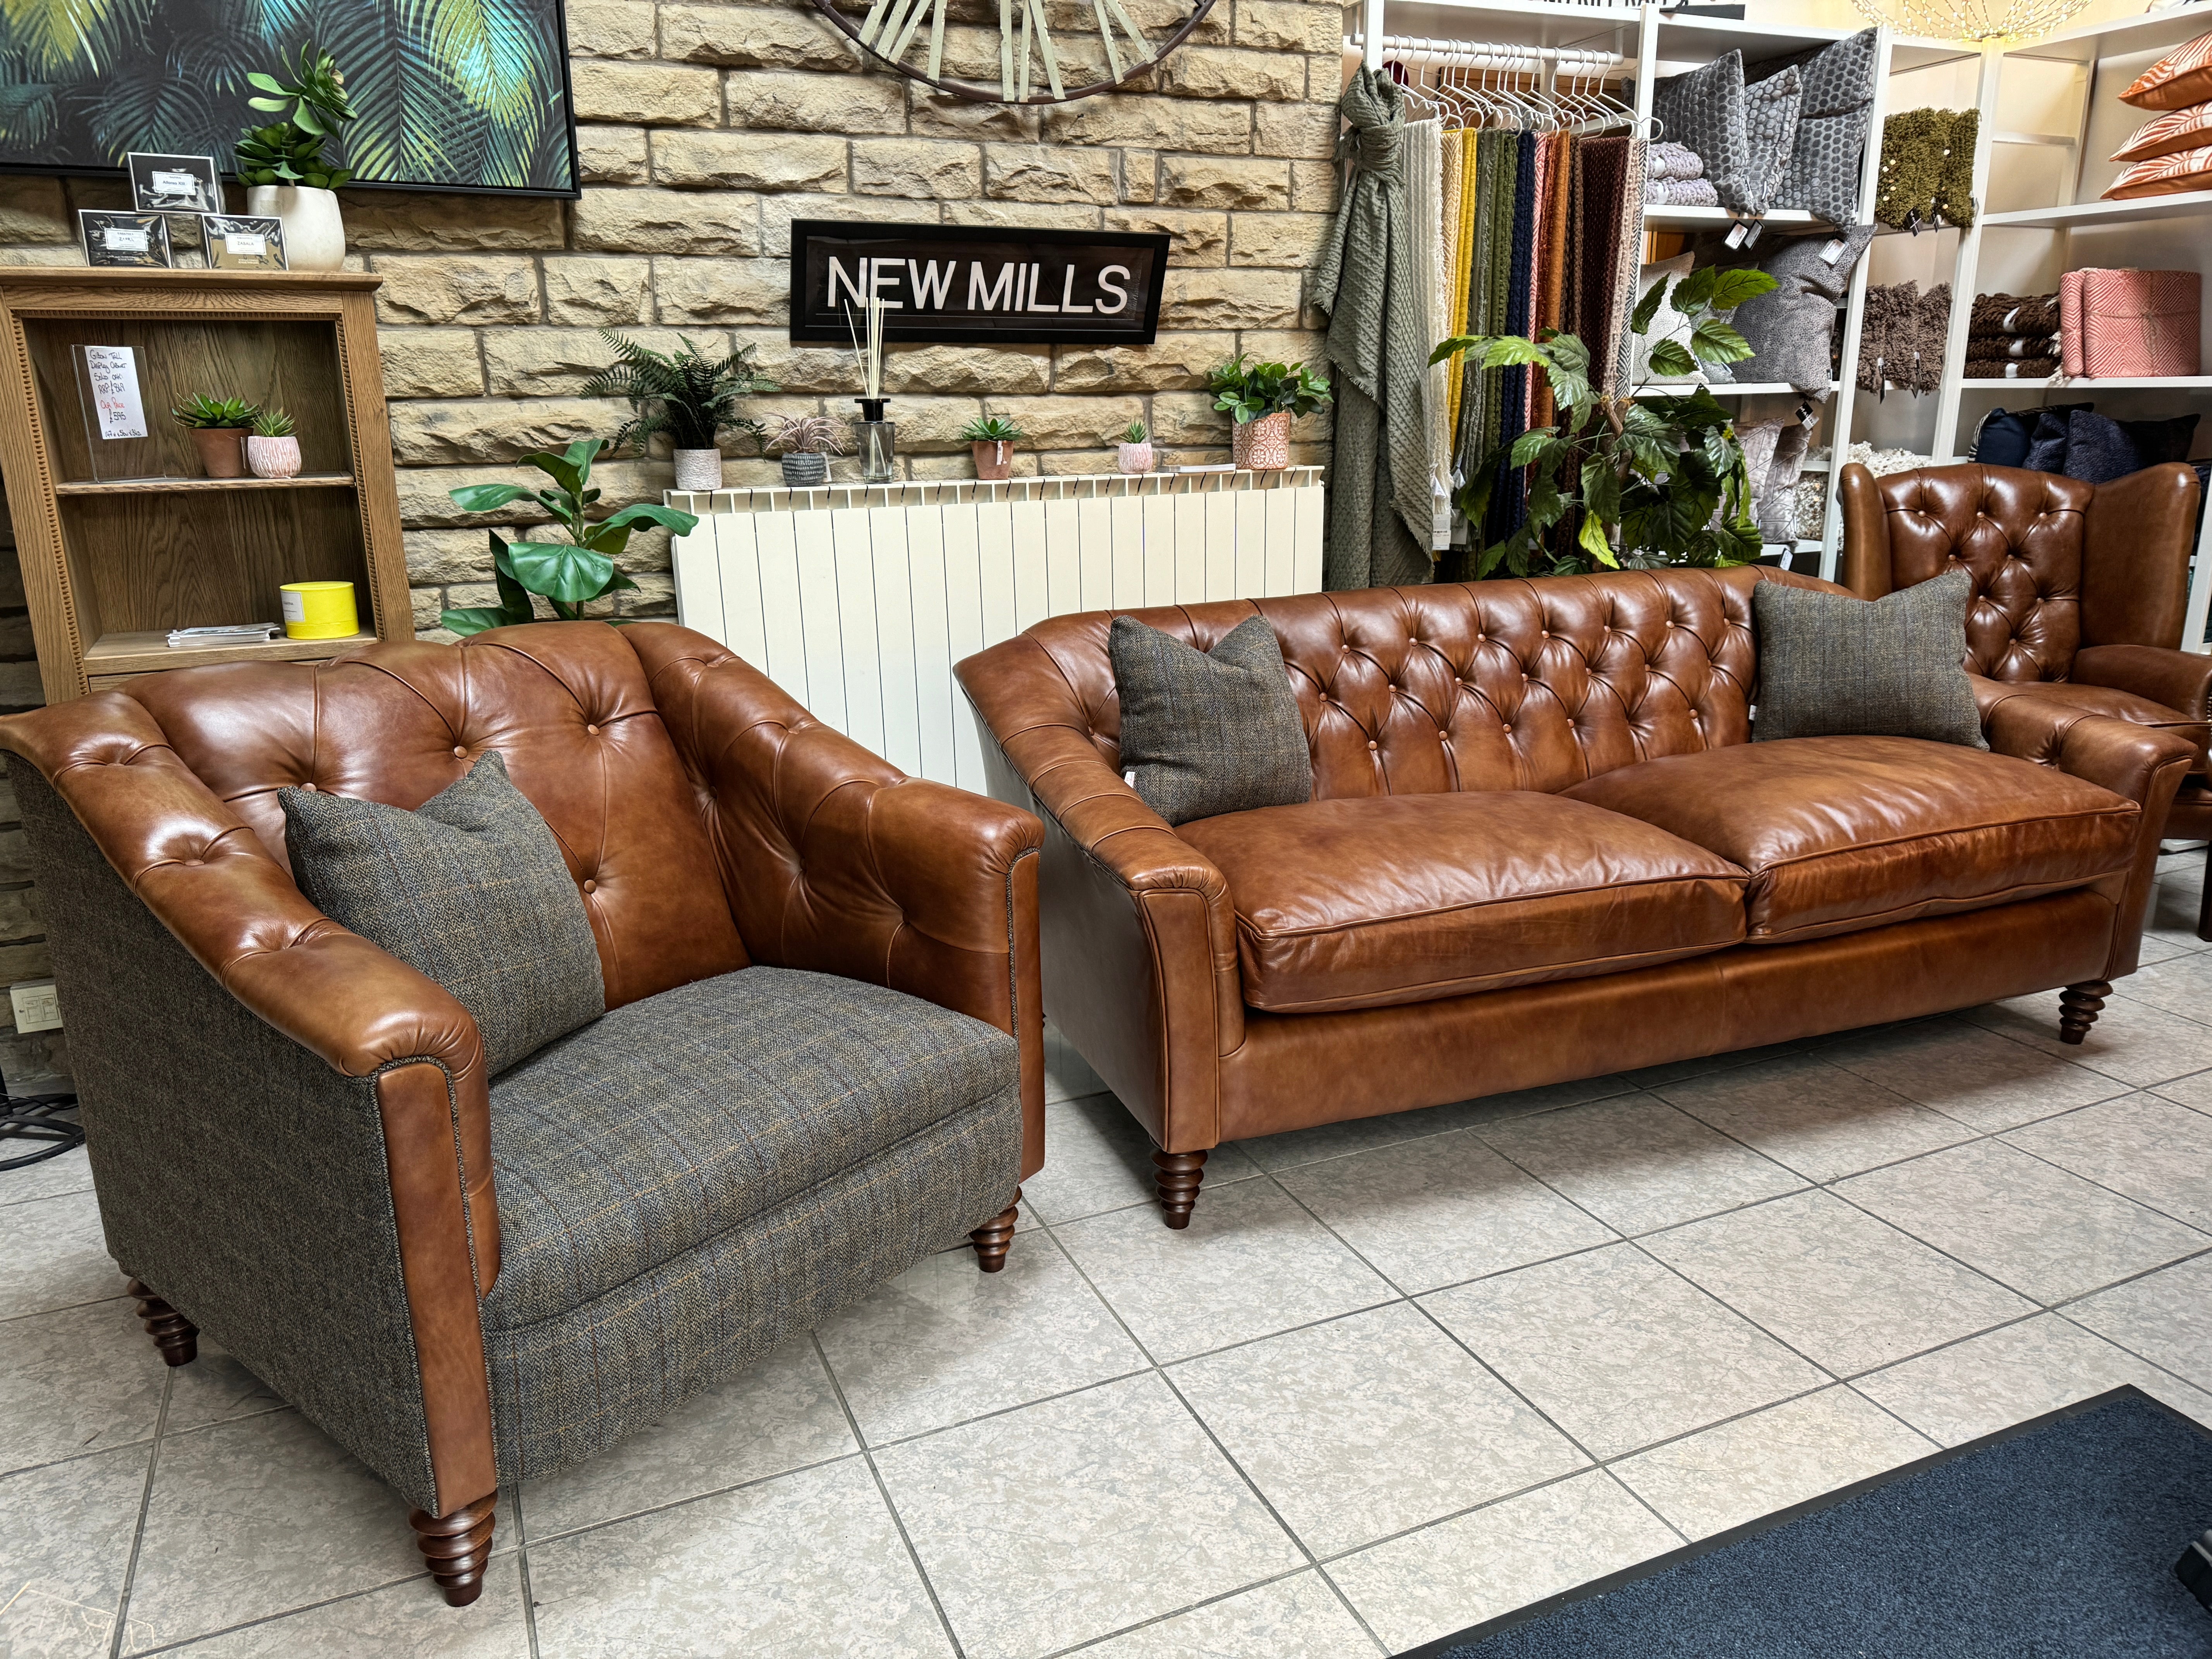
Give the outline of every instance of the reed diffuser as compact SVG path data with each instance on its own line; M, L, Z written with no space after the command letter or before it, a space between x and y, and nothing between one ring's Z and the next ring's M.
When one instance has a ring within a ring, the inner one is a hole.
M857 401L862 416L856 427L857 449L865 483L889 483L896 474L896 424L884 418L888 400L883 393L885 301L872 295L865 303L865 342L849 306L846 309L848 329L853 337L854 357L863 390Z

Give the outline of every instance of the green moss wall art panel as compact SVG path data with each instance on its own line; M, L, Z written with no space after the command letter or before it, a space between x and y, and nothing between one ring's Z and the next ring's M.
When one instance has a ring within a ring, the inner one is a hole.
M0 171L80 174L116 173L128 151L214 155L228 174L240 132L276 118L249 109L251 72L283 74L307 41L335 58L356 117L327 152L355 172L354 185L576 196L575 144L562 0L0 0Z

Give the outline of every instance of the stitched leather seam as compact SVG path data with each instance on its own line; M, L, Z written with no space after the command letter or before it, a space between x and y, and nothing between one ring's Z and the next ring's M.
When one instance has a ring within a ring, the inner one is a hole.
M1493 975L1470 975L1448 981L1434 981L1395 990L1383 988L1345 998L1299 1002L1250 1002L1247 1005L1269 1013L1363 1012L1538 984L1565 982L1604 976L1639 966L1656 966L1723 951L1747 941L1745 935L1737 935L1726 939L1553 964L1541 964Z
M1778 930L1765 925L1747 931L1745 942L1784 941L1808 931L1860 932L1890 924L1887 918L1910 918L1931 913L1932 907L1954 906L1978 909L2018 902L2028 897L2086 888L2133 869L2131 861L2089 877L2017 884L1984 894L1936 896L1865 916L1835 916Z
M1499 906L1538 903L1552 898L1572 898L1595 892L1706 883L1747 884L1753 878L1750 872L1737 870L1732 873L1682 874L1620 880L1590 886L1470 900L1462 903L1303 927L1268 929L1251 921L1241 908L1236 912L1239 931L1266 940L1306 939L1467 913Z
M1771 860L1749 868L1754 878L1762 873L1863 851L1903 846L1952 836L2055 823L2077 823L2141 814L2140 803L2128 799L2122 808L2085 809L2067 813L2062 817L2044 816L1950 826L1875 841L1856 841L1845 846Z

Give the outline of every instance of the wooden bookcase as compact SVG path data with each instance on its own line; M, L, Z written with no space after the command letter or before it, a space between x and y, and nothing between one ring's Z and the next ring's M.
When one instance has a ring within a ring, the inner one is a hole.
M372 300L380 279L372 274L112 270L53 267L0 270L0 348L6 354L0 398L0 453L46 700L62 702L151 671L239 660L320 660L369 639L411 639L412 622ZM170 408L197 392L239 397L292 414L303 456L301 476L284 480L207 478ZM142 477L96 480L70 348L83 344L130 346L135 354L149 438L137 441ZM354 582L364 631L351 639L171 650L164 640L171 628L282 619L280 585L310 579Z

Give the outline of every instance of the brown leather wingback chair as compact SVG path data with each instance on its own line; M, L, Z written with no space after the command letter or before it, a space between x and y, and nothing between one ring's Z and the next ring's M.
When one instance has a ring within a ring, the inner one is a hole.
M2045 472L1966 464L1876 477L1855 463L1841 474L1844 584L1869 600L1963 567L1975 583L1966 622L1967 665L1985 722L1996 704L2019 697L2057 703L2136 724L2174 729L2199 744L2199 759L2164 822L2164 839L2212 839L2212 787L2203 760L2204 726L2212 714L2212 656L2180 649L2199 489L2190 467L2167 463L2098 486ZM2212 880L2209 880L2197 933L2212 939Z

